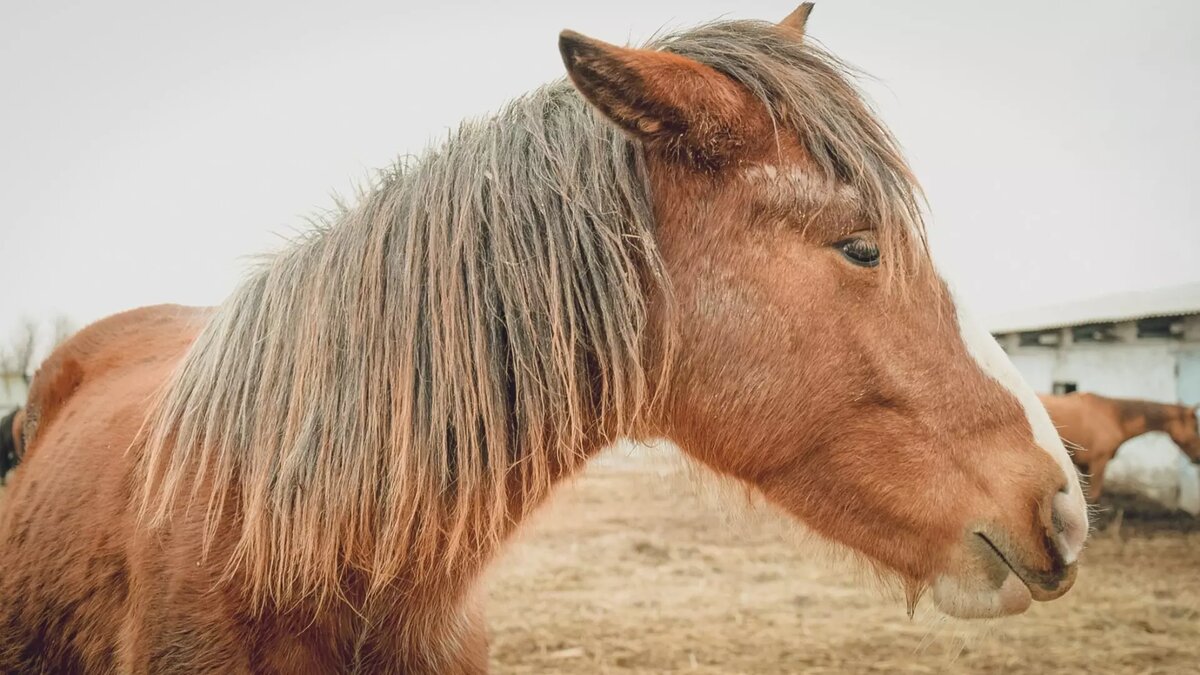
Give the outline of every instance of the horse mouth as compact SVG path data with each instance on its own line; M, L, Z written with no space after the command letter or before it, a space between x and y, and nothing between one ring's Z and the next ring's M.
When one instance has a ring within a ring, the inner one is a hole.
M993 554L1007 569L1014 576L1026 587L1034 600L1041 602L1055 599L1067 592L1073 584L1075 576L1076 566L1067 564L1062 574L1057 575L1041 573L1034 573L1022 566L1014 563L1009 555L983 532L974 532Z
M1027 580L1023 578L1021 574L1004 553L984 532L975 532L975 535L980 538L998 559L1007 567L1010 572L1018 577L1026 586L1030 585Z

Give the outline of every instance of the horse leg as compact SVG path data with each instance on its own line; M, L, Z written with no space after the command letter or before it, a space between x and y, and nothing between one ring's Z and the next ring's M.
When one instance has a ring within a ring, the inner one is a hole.
M1097 459L1088 465L1090 475L1087 498L1089 502L1094 504L1098 502L1102 494L1105 469L1108 462L1108 459Z

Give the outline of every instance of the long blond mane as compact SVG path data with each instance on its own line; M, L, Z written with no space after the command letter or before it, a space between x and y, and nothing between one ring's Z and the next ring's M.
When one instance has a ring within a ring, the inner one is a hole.
M353 208L337 214L315 232L265 263L216 311L151 412L139 446L145 475L141 515L157 527L188 504L204 508L209 542L226 527L235 539L229 569L242 571L260 597L282 600L334 593L349 569L363 573L378 587L403 574L450 574L458 559L507 534L524 509L540 501L558 473L576 468L593 446L636 431L649 413L656 375L646 363L669 363L670 344L647 345L650 298L671 298L659 255L641 147L595 113L564 80L517 99L491 118L465 123L447 143L392 171ZM765 104L779 124L801 134L812 157L828 176L855 188L884 233L921 233L916 187L894 143L830 55L763 22L725 22L662 38L651 45L705 62L742 83Z

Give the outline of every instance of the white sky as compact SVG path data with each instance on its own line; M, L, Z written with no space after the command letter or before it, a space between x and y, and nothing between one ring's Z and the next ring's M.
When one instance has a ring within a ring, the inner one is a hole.
M125 308L157 302L216 304L234 287L249 255L273 249L309 215L400 154L417 152L466 118L495 109L507 99L562 74L556 34L565 26L613 42L644 39L661 27L683 27L722 16L779 19L795 8L793 1L699 0L577 2L327 2L175 2L111 0L101 3L5 0L0 18L0 339L24 315L42 318L65 312L81 323ZM1200 36L1200 2L823 0L810 21L810 35L875 78L863 85L906 149L930 196L934 250L944 273L983 315L1118 291L1200 280Z

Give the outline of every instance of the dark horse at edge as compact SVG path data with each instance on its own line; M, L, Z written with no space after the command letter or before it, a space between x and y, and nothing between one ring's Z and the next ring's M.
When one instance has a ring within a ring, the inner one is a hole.
M5 485L7 474L16 467L20 459L20 441L19 436L21 428L22 414L22 408L16 408L0 419L0 485Z

